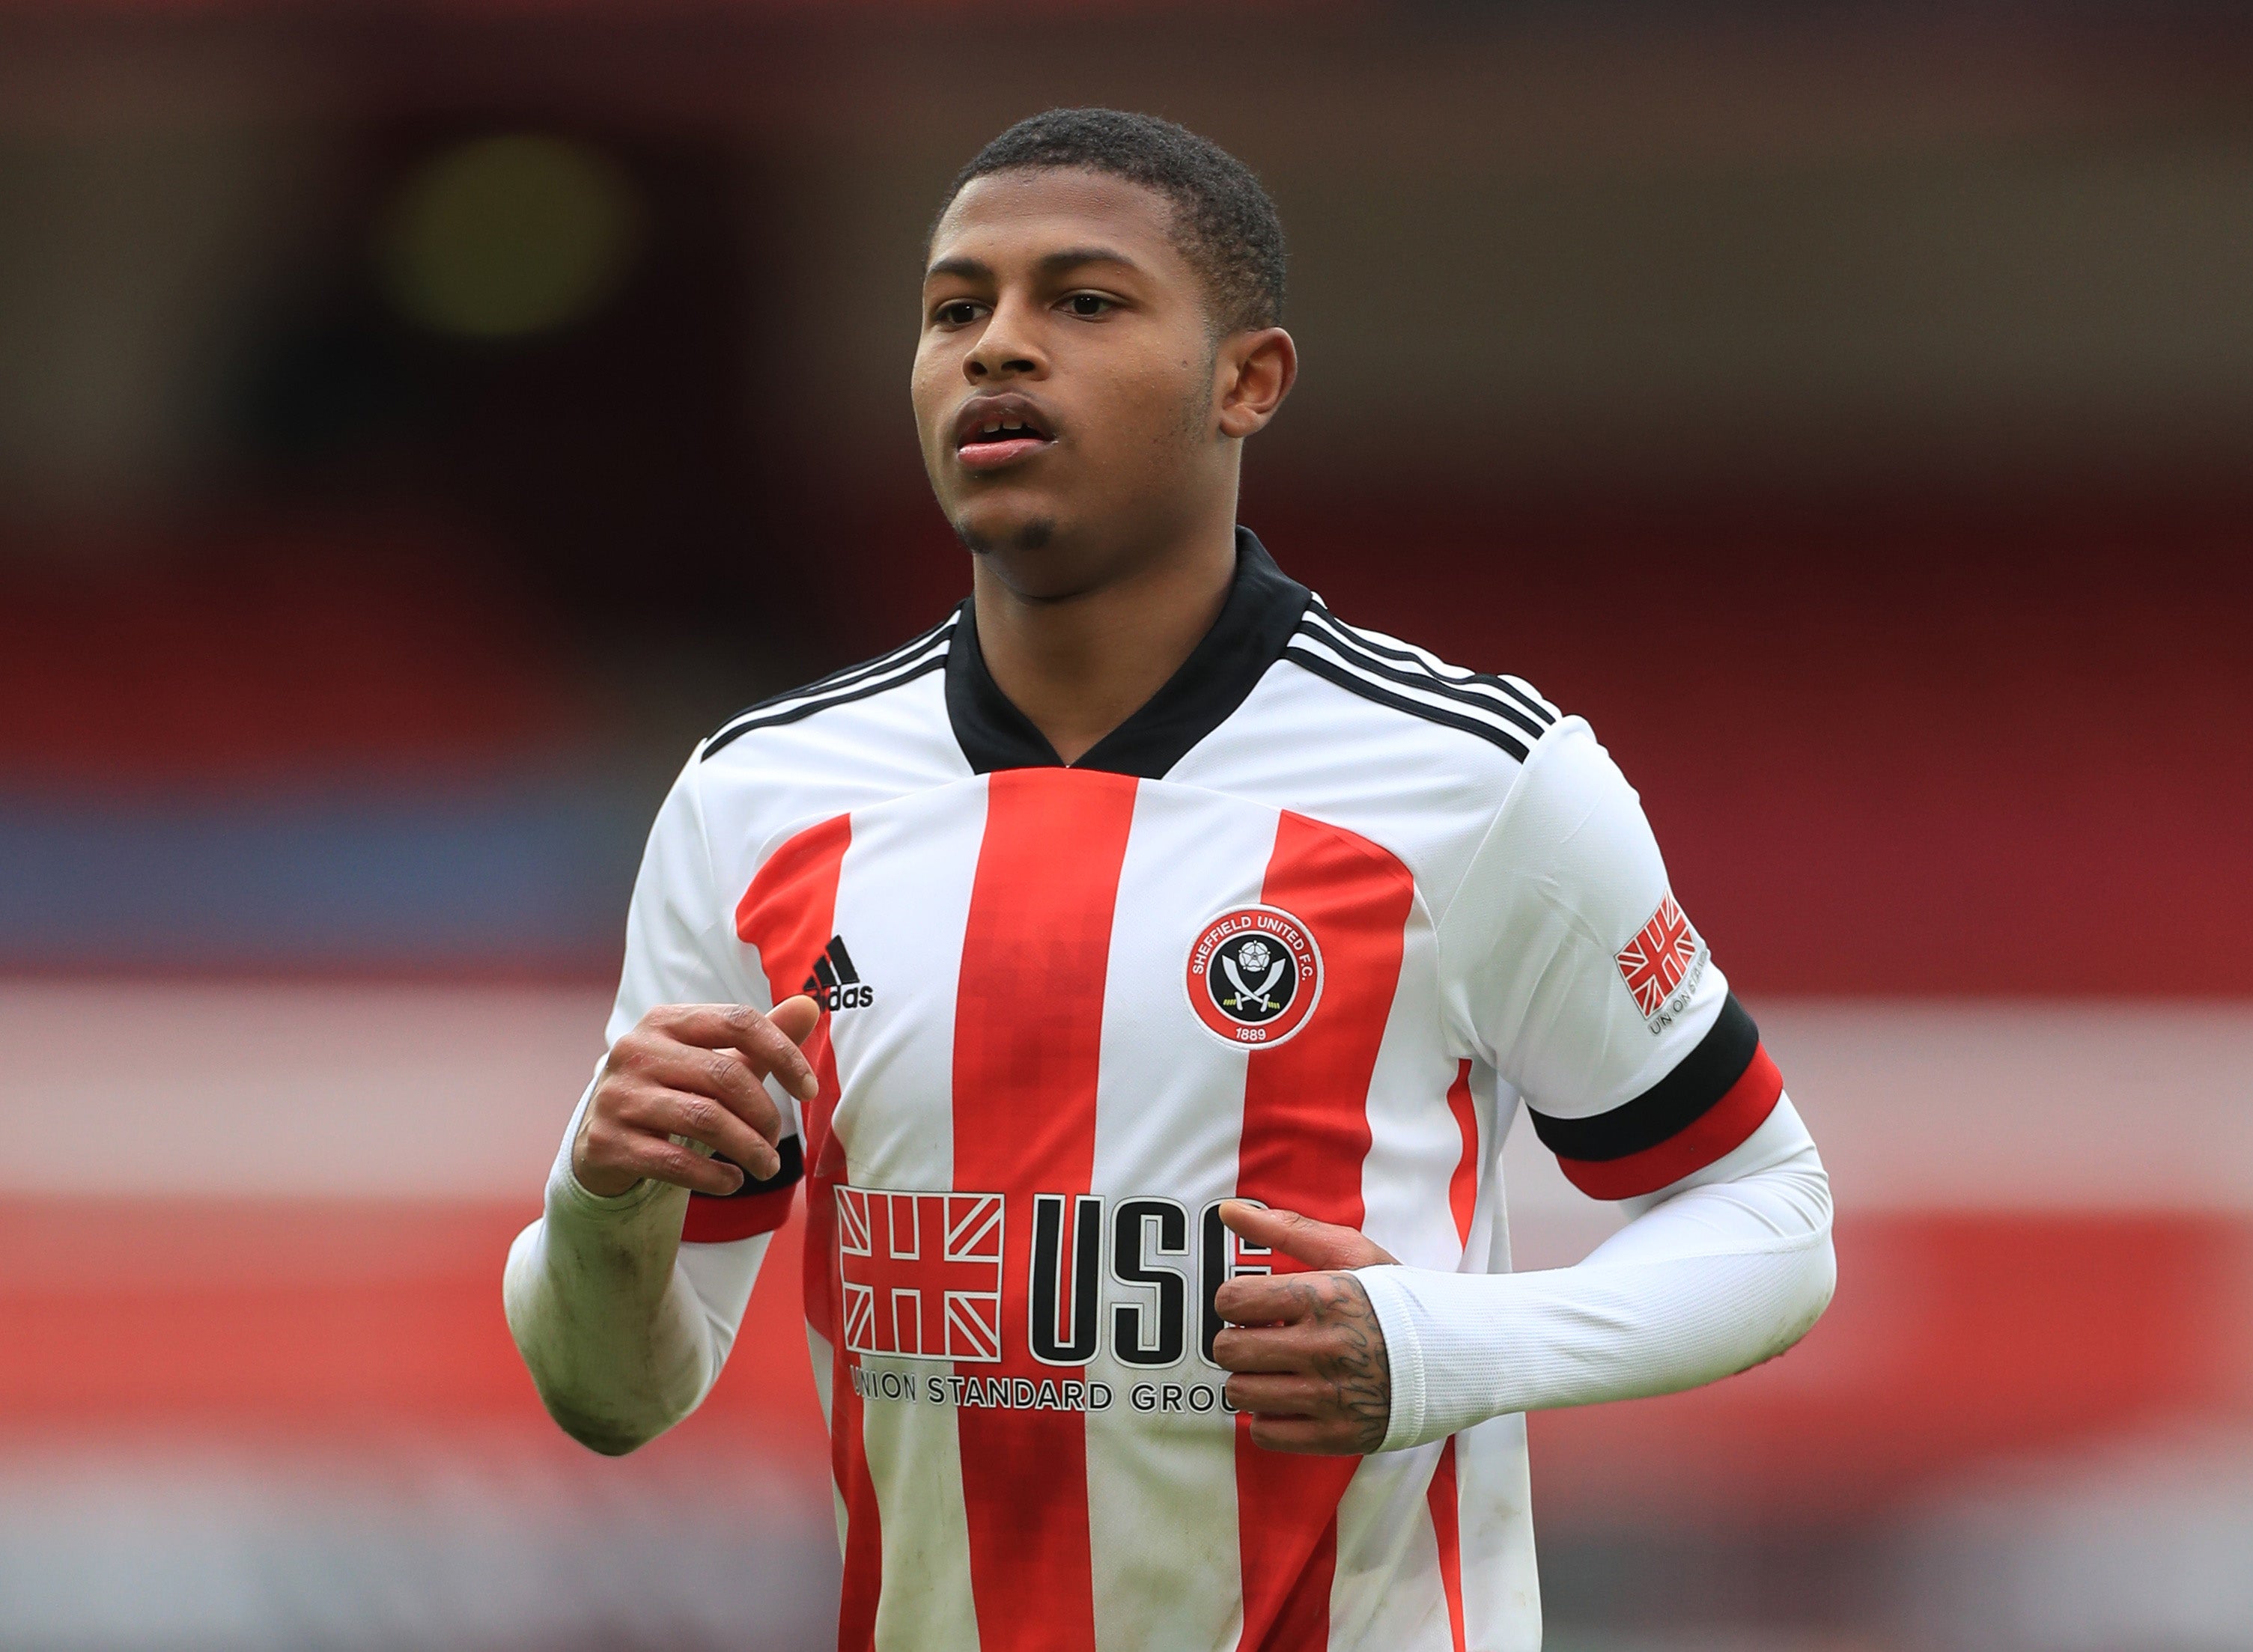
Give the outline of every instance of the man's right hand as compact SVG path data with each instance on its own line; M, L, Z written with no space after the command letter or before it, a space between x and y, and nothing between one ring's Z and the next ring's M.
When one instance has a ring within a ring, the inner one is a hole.
M585 1190L600 1197L617 1197L645 1178L720 1196L742 1187L746 1171L763 1179L779 1169L780 1112L763 1081L771 1075L802 1101L815 1097L819 1082L799 1047L813 1030L820 1013L811 996L786 999L766 1015L741 1004L663 1006L652 1010L610 1049L572 1146L572 1172ZM719 1156L709 1158L670 1139L677 1135L704 1145Z

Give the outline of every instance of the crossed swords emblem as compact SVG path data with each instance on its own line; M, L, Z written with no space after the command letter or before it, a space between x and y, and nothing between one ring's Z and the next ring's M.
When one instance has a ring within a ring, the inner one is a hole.
M1256 1004L1261 1010L1272 1014L1282 1007L1280 1003L1267 995L1283 976L1287 960L1278 958L1256 988L1247 984L1233 955L1223 954L1220 960L1224 971L1236 988L1238 995L1235 1000L1222 1000L1223 1008L1239 1008L1248 1003Z

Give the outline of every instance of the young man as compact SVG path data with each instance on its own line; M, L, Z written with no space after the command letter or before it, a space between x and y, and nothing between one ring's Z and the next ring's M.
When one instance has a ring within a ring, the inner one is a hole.
M1295 376L1275 212L1248 170L1181 128L1135 115L1066 109L1014 127L966 168L931 234L912 394L933 490L973 556L973 596L939 626L891 654L739 714L701 744L658 817L637 890L610 1047L506 1272L510 1323L550 1412L595 1449L627 1452L692 1412L720 1371L771 1231L806 1181L806 1312L830 1431L844 1566L841 1649L1533 1649L1540 1638L1522 1413L1706 1383L1782 1352L1820 1314L1833 1284L1825 1175L1754 1028L1674 899L1636 796L1588 729L1516 679L1474 674L1337 620L1234 522L1242 443L1274 416ZM1498 1149L1520 1105L1578 1185L1634 1217L1578 1267L1510 1274Z

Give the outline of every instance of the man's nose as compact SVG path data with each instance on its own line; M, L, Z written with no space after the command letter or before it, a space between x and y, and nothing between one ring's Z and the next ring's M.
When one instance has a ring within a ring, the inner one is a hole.
M974 384L994 380L1039 375L1045 371L1045 358L1035 341L1029 305L1006 297L997 304L975 346L965 356L965 375Z

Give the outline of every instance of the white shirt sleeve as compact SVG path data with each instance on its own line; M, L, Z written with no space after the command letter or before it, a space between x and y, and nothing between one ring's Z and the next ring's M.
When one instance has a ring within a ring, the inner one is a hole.
M1385 1335L1392 1376L1392 1412L1383 1451L1437 1440L1499 1414L1667 1393L1714 1381L1781 1354L1804 1335L1829 1302L1835 1282L1828 1181L1814 1146L1787 1098L1743 1145L1679 1185L1637 1202L1643 1213L1574 1267L1501 1275L1384 1266L1360 1270Z
M597 1198L579 1184L571 1168L571 1147L593 1084L574 1109L548 1181L544 1214L515 1239L503 1279L506 1312L519 1349L551 1415L575 1439L610 1454L632 1450L687 1416L708 1391L727 1358L765 1252L792 1196L795 1101L771 1084L785 1121L785 1172L767 1183L747 1185L743 1199L764 1202L763 1220L721 1222L722 1230L764 1230L710 1243L682 1243L692 1196L683 1189L645 1181L615 1198ZM606 1037L613 1043L653 1007L666 1003L744 1003L771 1008L767 989L746 970L711 873L693 758L662 805L651 833L630 910L625 961Z
M1627 1204L1636 1218L1577 1266L1524 1274L1484 1274L1470 1257L1456 1273L1388 1265L1360 1271L1386 1339L1393 1392L1385 1450L1426 1443L1503 1413L1675 1391L1731 1374L1784 1351L1820 1316L1835 1284L1828 1181L1817 1152L1752 1024L1672 895L1639 800L1582 721L1567 718L1537 744L1440 928L1453 1009L1473 1046L1524 1098L1532 1124L1576 1186Z

